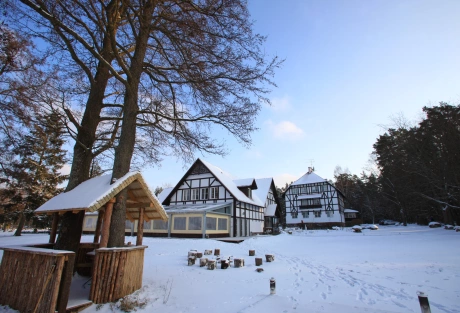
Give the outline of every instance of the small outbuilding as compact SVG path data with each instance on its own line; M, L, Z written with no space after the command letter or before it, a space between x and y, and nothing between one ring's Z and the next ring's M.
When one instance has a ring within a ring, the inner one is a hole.
M23 247L3 247L4 253L0 267L0 277L2 281L0 288L0 303L21 311L46 312L66 312L70 305L68 304L71 280L74 269L82 275L87 274L91 277L91 285L89 300L95 303L103 303L113 301L133 292L142 286L144 251L146 247L142 243L144 221L160 220L167 221L168 217L163 207L151 191L139 172L131 172L111 183L111 174L96 177L82 183L72 190L61 194L51 199L35 211L39 214L52 214L54 218L49 243ZM75 213L84 212L99 212L93 243L81 243L77 252L52 250L54 245L59 221L59 216L69 211ZM132 245L116 248L107 248L108 237L112 211L116 195L126 188L128 195L126 209L127 220L139 221L138 225L136 246ZM29 262L35 258L41 262ZM43 270L43 263L47 269ZM15 276L14 273L23 273Z

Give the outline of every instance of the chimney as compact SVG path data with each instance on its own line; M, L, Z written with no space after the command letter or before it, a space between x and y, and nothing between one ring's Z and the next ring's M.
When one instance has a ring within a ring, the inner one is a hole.
M308 167L308 174L311 174L314 170L312 167Z

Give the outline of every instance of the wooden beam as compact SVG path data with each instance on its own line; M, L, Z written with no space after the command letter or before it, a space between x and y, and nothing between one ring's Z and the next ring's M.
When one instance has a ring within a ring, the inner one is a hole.
M146 222L150 222L151 219L149 218L146 211L145 210L144 208L144 215L143 213L144 219Z
M142 245L144 224L144 208L140 208L139 215L138 225L137 229L137 233L136 246L138 246Z
M128 220L130 220L133 224L135 220L131 213L132 212L126 211L126 215Z
M137 202L135 203L128 203L126 204L126 208L142 208L149 207L153 206L153 203L143 203Z
M54 214L53 212L52 230L51 228L49 243L55 244L53 243L55 243L57 231L59 219L59 213L55 212Z
M113 208L114 203L116 202L116 198L113 198L107 202L104 217L104 222L102 226L102 233L101 237L100 248L103 248L107 247L109 236L109 231L110 227Z
M101 232L101 228L102 222L104 218L105 211L104 209L100 209L98 213L98 215L95 232L94 236L93 243L99 243L100 234Z
M135 201L137 201L137 198L134 194L132 190L127 190L128 196L129 199Z

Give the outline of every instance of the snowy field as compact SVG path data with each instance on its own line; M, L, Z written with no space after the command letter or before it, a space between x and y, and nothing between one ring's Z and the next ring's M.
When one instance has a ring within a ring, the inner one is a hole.
M377 230L365 230L361 233L353 233L348 229L333 231L295 231L292 235L266 236L253 237L239 244L225 243L209 239L176 239L144 238L144 244L149 246L145 256L143 289L130 296L132 300L144 306L135 308L139 312L157 312L168 313L191 312L239 312L243 313L268 312L348 312L352 313L369 312L421 312L416 292L421 291L427 293L432 312L460 312L460 233L440 228L432 229L425 226L382 226ZM187 266L187 252L192 249L201 250L219 248L222 255L245 259L245 267L210 270L199 266L199 262L192 266ZM14 238L11 233L0 233L0 246L7 245L47 242L48 235L29 234ZM93 305L82 312L123 312L118 304ZM255 257L264 257L263 272L256 272ZM276 279L276 295L270 295L269 281L272 276ZM270 263L265 262L265 254L275 254L275 261ZM16 312L4 307L0 307L0 312ZM247 256L250 249L256 250L256 256ZM91 241L93 236L84 236L82 241ZM127 236L126 241L135 242L135 238Z

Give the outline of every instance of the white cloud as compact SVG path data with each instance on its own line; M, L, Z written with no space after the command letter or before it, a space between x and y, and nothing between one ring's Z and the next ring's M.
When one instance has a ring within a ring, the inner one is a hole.
M294 141L304 137L305 134L304 131L295 124L293 122L287 121L282 121L276 124L275 124L270 120L265 123L270 127L270 128L275 138L280 139Z
M271 103L270 108L275 111L289 111L291 107L290 100L288 96L285 96L281 98L275 98L271 99Z

